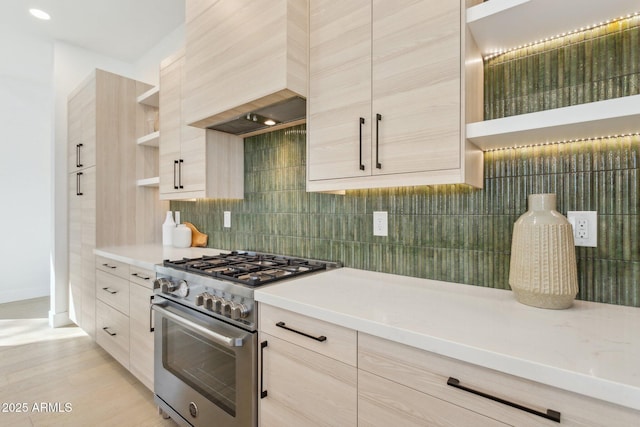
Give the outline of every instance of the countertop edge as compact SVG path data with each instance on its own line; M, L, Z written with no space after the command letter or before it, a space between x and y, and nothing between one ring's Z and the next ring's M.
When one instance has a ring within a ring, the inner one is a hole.
M119 254L115 252L108 250L97 248L94 250L94 254L100 256L135 266L154 271L156 263L145 261Z
M563 369L517 358L467 345L434 337L406 329L368 320L296 301L256 290L254 297L256 301L294 312L392 341L414 347L440 355L522 378L542 384L636 410L640 410L640 389L632 386L568 371Z

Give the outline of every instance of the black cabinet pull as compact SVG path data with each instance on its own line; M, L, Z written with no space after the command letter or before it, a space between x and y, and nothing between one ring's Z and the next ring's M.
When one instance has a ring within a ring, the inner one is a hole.
M102 329L108 334L112 337L118 335L115 332L111 332L109 331L109 327L103 327Z
M260 356L260 393L261 399L267 397L268 394L267 390L264 390L264 348L268 346L268 341L263 341L260 345L260 349L261 353Z
M322 336L316 337L308 334L291 328L287 326L286 326L285 322L278 322L277 321L276 326L284 329L304 336L320 342L323 342L327 340L326 336L320 335Z
M462 390L500 403L526 412L559 423L561 418L561 413L551 409L547 409L546 413L541 412L503 399L492 395L463 386L457 378L449 377L447 384L448 385Z
M103 263L102 265L105 267L112 269L116 269L117 267L118 266L114 266L107 264L109 263Z
M382 119L382 118L381 114L376 114L376 167L377 169L381 169L382 165L379 161L379 124Z
M105 291L113 295L117 294L119 292L117 291L107 287L103 287L105 288L101 288Z
M76 195L78 196L82 196L83 194L81 190L81 177L83 174L82 172L78 172L77 174L76 172L76 183L77 191Z
M77 153L76 167L83 167L83 165L81 162L81 147L83 147L83 144L81 143L76 145L76 155Z
M136 273L132 273L131 275L142 279L145 280L150 280L150 277L146 276L141 276L140 274Z
M365 166L362 161L362 128L365 123L365 118L361 117L359 119L359 169L363 171L365 170Z
M178 181L178 185L179 189L183 189L184 188L182 184L182 165L184 161L185 160L181 159L179 161L179 168Z
M179 163L179 161L178 160L174 160L174 167L173 171L174 177L173 176L174 189L178 189L177 180L177 167Z

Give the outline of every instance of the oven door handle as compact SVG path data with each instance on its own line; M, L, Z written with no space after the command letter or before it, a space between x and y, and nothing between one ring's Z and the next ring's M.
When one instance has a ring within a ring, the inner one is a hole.
M218 344L233 348L234 347L243 347L243 338L229 337L208 329L207 328L190 321L164 308L159 304L151 304L151 309L157 312L161 315L172 320L177 323L193 331L200 333Z

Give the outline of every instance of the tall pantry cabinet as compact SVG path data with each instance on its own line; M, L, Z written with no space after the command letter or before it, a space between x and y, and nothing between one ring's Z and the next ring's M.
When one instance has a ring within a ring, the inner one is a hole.
M69 159L68 163L69 241L69 266L70 318L94 338L96 313L95 296L95 258L93 251L94 247L136 243L136 148L135 139L138 122L136 97L150 87L139 82L101 70L96 70L68 97L68 139Z

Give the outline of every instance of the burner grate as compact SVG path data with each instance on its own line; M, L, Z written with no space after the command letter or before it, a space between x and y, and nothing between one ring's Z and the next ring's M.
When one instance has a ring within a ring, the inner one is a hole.
M235 251L212 256L205 256L197 258L185 258L177 260L164 260L164 266L193 272L207 276L236 282L251 286L258 286L282 279L316 271L327 269L329 263L275 255Z

